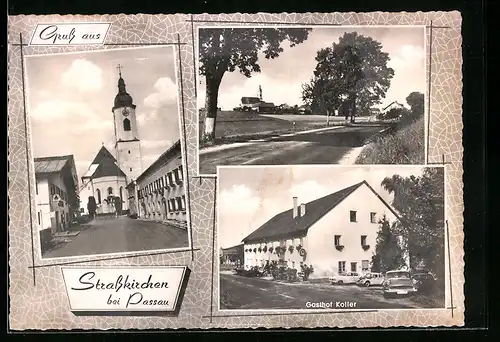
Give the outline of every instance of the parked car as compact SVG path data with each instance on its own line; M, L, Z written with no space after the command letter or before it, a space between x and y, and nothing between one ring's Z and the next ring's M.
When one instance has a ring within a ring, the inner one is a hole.
M366 274L359 278L358 282L358 285L366 286L367 287L375 285L382 285L384 281L384 275L380 273L371 272Z
M383 293L384 297L409 295L414 294L417 290L411 276L410 272L402 270L395 270L386 272L385 277L383 284Z
M357 283L357 282L360 277L359 273L353 272L342 272L335 276L329 277L329 280L330 284L348 284Z
M412 279L415 287L417 288L417 292L424 293L430 293L434 291L435 289L436 281L433 275L429 273L417 273L412 275Z

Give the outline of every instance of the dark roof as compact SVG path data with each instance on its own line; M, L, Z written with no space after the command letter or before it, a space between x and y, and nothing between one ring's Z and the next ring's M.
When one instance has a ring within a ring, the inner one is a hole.
M72 159L73 159L73 155L65 155L61 156L56 156L46 157L34 158L35 174L50 173L57 173L61 172L65 165Z
M92 164L97 164L99 165L91 177L93 179L102 177L111 176L121 176L126 177L125 173L120 169L116 163L116 159L103 145L97 155L93 160Z
M92 164L99 164L100 161L104 159L109 159L115 162L116 162L116 160L114 156L103 146L102 146L98 153L92 162Z
M120 73L120 76L118 82L118 92L115 98L114 103L114 108L129 107L135 107L133 104L133 100L131 96L127 92L125 83Z
M166 162L176 156L181 154L181 147L180 140L177 140L173 145L169 147L166 151L159 156L158 159L153 162L142 174L137 177L136 181L139 181L146 176L153 170L158 166L165 162Z
M397 214L376 192L365 180L361 182L353 185L331 194L305 204L306 210L306 214L302 217L293 218L293 208L278 214L269 220L241 241L245 243L257 242L288 237L294 237L305 236L309 228L320 219L334 208L363 184L367 185L370 190L382 201L397 218L400 218Z

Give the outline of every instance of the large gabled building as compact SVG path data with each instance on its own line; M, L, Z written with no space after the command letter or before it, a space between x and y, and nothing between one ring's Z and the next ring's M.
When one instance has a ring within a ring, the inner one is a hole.
M372 255L374 255L377 235L380 228L379 221L383 216L391 223L399 219L397 214L366 181L358 183L307 203L299 204L297 197L293 197L291 208L276 215L242 240L244 244L244 264L246 269L256 266L261 267L272 261L300 271L303 263L313 266L314 271L309 278L325 278L343 272L351 271L362 274L370 271Z

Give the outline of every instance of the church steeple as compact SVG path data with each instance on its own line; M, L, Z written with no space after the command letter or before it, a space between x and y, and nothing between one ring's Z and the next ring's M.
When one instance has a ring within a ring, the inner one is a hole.
M117 69L119 70L118 88L118 92L115 98L114 103L114 108L133 107L135 108L132 97L127 93L124 79L122 78L122 74L121 70L122 66L118 65Z

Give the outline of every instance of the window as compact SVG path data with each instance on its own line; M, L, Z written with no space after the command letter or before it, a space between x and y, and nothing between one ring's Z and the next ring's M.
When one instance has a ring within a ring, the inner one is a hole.
M123 200L123 187L120 187L119 191L119 195L122 202Z
M366 243L367 237L366 235L362 235L361 238L361 246L365 246L367 245Z
M80 208L80 213L84 213L85 209L84 211L84 208Z
M362 271L369 271L369 260L362 260Z
M358 212L354 211L350 211L350 222L356 222L356 213Z
M108 187L107 192L108 190L108 195L112 195L113 193L113 188L112 187Z
M376 220L376 214L375 212L371 212L370 215L370 222L373 223L377 223Z
M128 150L128 154L132 153L130 152L132 151Z
M96 190L97 196L97 200L98 204L101 204L101 194L100 189L98 189Z
M177 210L183 210L182 202L182 198L180 197L176 197L177 205Z
M346 272L345 271L346 262L344 261L339 261L338 264L338 273Z
M340 241L341 235L336 235L335 234L334 239L335 246L340 246Z
M356 272L357 270L357 262L353 262L349 263L351 264L351 272Z
M123 120L123 127L124 131L131 131L131 127L130 120L126 118L126 119Z
M130 173L132 170L132 168L129 168Z
M38 195L38 182L37 181L35 182L36 188L36 195Z
M186 201L185 196L182 196L182 210L186 210Z
M183 165L179 166L179 176L180 180L183 180L183 170L182 166Z
M38 219L38 225L41 225L41 212L39 212L37 213Z

